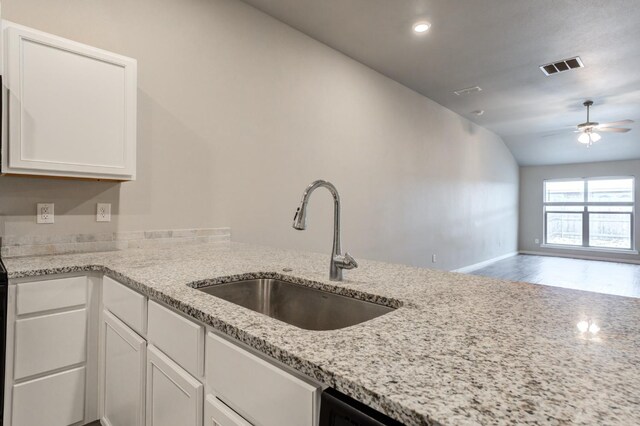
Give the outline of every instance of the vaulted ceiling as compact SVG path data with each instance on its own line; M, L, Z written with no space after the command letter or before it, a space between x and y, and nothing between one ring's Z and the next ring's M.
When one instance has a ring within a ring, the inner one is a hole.
M500 135L521 165L556 164L640 158L640 5L638 0L284 0L243 0L251 5L439 103ZM590 148L578 144L572 126L585 121L586 116L582 103L586 99L593 99L592 119L601 122L633 119L632 131L625 134L603 134L603 139ZM579 55L586 67L546 77L538 67L543 64ZM433 27L425 34L419 35L412 32L412 25L419 20L429 21ZM453 91L479 85L483 91L458 97ZM472 113L476 110L485 110L481 117Z

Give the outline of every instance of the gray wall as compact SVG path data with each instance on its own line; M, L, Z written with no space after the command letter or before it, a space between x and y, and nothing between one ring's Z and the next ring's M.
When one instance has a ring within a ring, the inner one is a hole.
M593 257L624 260L640 261L640 256L615 253L607 253L599 251L579 251L563 249L554 249L544 248L534 242L536 238L543 242L543 180L548 179L619 176L638 176L640 172L640 159L630 161L618 161L549 166L529 166L520 168L520 207L519 250L525 251L585 257ZM636 250L640 241L640 232L636 219L635 234ZM635 191L636 189L635 199L640 201L640 182L636 181Z
M320 177L336 183L343 200L343 245L355 256L450 269L465 266L517 250L518 165L499 137L420 95L250 7L236 0L3 0L3 18L139 59L139 143L138 182L120 184L15 178L0 178L0 211L5 217L3 234L56 233L223 226L231 226L235 241L330 252L332 215L329 195L318 190L310 204L308 231L298 232L291 228L291 219L305 185ZM56 202L56 224L35 226L34 212L37 201ZM96 223L93 218L96 201L112 202L115 219L111 224ZM431 264L431 254L438 254L438 263Z

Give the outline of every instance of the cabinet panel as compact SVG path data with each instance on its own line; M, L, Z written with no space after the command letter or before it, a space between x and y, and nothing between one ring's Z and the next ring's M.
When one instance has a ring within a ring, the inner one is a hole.
M102 421L109 426L142 426L144 422L145 363L146 357L146 342L139 336L106 310L103 314L103 324L102 383L101 395Z
M85 304L87 300L87 280L86 276L81 276L77 277L70 277L17 284L17 314L21 315L48 310L76 306Z
M313 426L317 420L319 388L296 377L232 343L212 333L208 333L206 340L206 381L218 398L253 424L260 426Z
M3 32L6 39L4 56L6 85L9 91L8 140L8 172L83 177L97 174L122 179L133 179L135 174L136 112L136 60L4 21Z
M78 368L14 385L13 390L13 401L12 422L13 426L41 425L54 426L64 426L71 425L84 420L85 382L85 367Z
M15 326L15 345L14 378L18 379L72 365L86 361L87 327L86 308L82 309L30 318L17 320Z
M212 395L207 395L204 412L204 426L252 426L252 425Z
M204 340L204 327L168 309L153 301L149 301L148 308L148 341L156 346L177 363L191 374L200 378L203 374Z
M191 376L183 369L153 346L149 346L147 356L147 393L146 422L147 426L198 426L202 425L203 385Z
M143 335L146 333L147 302L146 297L125 286L110 278L105 276L103 280L103 306L107 309L119 319L135 331Z

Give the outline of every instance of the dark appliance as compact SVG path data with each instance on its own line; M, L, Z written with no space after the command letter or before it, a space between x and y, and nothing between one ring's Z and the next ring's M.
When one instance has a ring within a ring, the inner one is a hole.
M0 426L3 424L4 410L4 393L5 371L6 332L7 314L8 284L8 276L7 271L0 257L0 343L1 347L0 356Z
M358 401L331 388L323 392L321 398L320 417L319 426L403 426L403 424L373 409Z

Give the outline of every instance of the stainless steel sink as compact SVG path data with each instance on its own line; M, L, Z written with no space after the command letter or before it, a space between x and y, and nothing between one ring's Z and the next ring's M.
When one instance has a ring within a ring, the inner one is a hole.
M201 291L298 327L309 330L335 330L364 322L394 310L394 308L332 293L276 279L252 279L208 286L197 288Z

